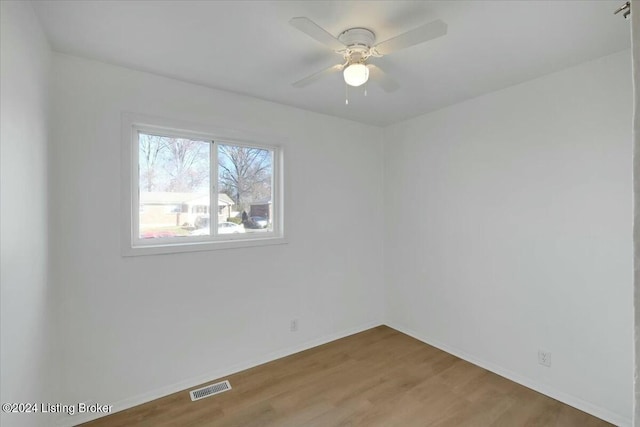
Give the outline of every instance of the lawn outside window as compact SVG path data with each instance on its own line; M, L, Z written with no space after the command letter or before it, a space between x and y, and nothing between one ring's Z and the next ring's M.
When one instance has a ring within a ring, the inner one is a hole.
M282 216L281 151L278 146L224 136L224 132L206 132L177 127L172 124L158 125L159 120L138 120L128 115L123 118L123 163L129 171L123 178L123 204L127 213L123 226L123 255L143 255L206 250L283 243Z

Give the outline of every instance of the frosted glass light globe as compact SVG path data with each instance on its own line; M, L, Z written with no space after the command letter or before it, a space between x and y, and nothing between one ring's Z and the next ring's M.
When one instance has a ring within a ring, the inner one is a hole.
M352 64L345 68L343 72L345 82L349 85L356 87L361 85L368 81L369 74L369 70L364 64L359 63L355 64Z

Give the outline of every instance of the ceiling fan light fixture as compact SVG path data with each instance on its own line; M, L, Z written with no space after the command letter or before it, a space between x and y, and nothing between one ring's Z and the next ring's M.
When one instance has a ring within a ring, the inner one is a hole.
M346 84L356 87L360 86L365 83L366 83L369 77L369 70L364 64L360 63L351 64L343 70L343 74Z

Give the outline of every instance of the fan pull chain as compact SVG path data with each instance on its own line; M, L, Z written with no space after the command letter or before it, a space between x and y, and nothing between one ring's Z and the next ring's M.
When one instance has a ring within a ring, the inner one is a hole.
M349 104L348 99L348 85L345 81L345 105L348 105Z
M364 95L366 98L367 94L367 90L368 82L369 81L365 82L364 87Z

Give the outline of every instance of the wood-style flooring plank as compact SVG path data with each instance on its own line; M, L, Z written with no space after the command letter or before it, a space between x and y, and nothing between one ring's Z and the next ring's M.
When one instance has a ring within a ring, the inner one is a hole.
M219 380L229 379L233 390L191 403L187 390L84 424L90 427L122 427L126 426L157 427L325 427L329 426L404 427L503 427L526 426L589 427L610 426L606 422L506 379L385 326L382 326L249 369Z

